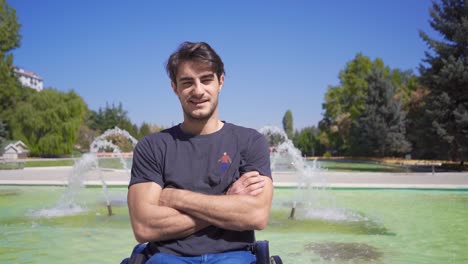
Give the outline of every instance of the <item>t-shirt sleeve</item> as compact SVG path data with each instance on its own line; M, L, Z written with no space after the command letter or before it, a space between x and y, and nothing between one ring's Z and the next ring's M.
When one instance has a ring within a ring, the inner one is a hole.
M254 135L248 143L247 150L244 156L245 162L244 166L241 166L241 174L250 171L258 171L262 175L272 178L271 168L270 163L270 159L269 146L265 136L259 133L255 133Z
M145 137L139 141L134 150L130 182L129 187L134 184L145 182L154 182L158 184L162 187L164 187L164 185L161 162L157 144L152 144L150 137Z

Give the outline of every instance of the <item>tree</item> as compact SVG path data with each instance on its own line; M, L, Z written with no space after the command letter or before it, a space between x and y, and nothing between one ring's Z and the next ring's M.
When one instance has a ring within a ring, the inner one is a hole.
M139 140L145 136L146 135L150 134L152 131L151 132L151 127L148 123L144 122L143 122L139 129L138 135L137 139Z
M287 141L286 134L278 128L277 130L275 129L271 130L267 130L263 132L262 132L265 137L267 140L270 147L276 147Z
M86 124L82 124L79 129L78 132L76 142L76 147L82 152L88 152L90 148L90 146L93 141L98 135L98 133L94 130L90 129Z
M122 119L116 126L126 131L135 138L137 138L139 134L139 130L137 125L132 123L129 118L124 118L126 119Z
M18 22L15 9L11 8L5 0L0 0L0 54L4 55L16 48L20 46L21 35L19 34L19 30L21 26Z
M47 157L54 157L71 153L80 127L84 119L86 106L82 98L73 91L65 93L50 89L44 89L43 91L32 94L27 101L20 102L11 121L11 128L13 137L24 141L28 145L32 155Z
M0 117L7 121L8 118L7 114L11 112L20 98L20 93L18 89L20 85L13 72L13 56L10 52L20 46L21 35L19 33L20 25L17 18L15 10L9 6L5 0L0 0Z
M292 112L289 110L287 110L284 115L283 119L282 120L283 129L290 140L293 140L294 131L293 124L293 119Z
M91 111L88 115L86 123L88 127L101 133L109 129L114 129L112 128L118 127L127 131L133 136L136 137L138 136L138 127L131 122L127 115L127 111L123 107L121 101L116 107L114 104L110 105L107 102L104 109L100 107L98 111Z
M419 82L418 78L411 70L403 71L394 68L391 72L390 77L393 84L397 86L395 94L396 99L400 102L404 111L408 112L412 104L412 97L417 90L421 90L421 86Z
M412 145L412 157L422 159L432 159L435 157L440 157L440 153L447 153L447 148L443 149L440 149L441 145L434 145L432 138L434 136L429 133L426 124L430 124L431 122L425 112L424 106L425 104L424 100L429 93L428 89L420 85L412 94L407 107L408 111L407 118L407 137Z
M368 57L358 53L353 60L347 63L345 68L339 72L340 85L336 86L329 86L325 96L325 103L321 106L325 111L323 120L320 126L325 132L328 139L328 145L332 148L330 151L336 154L344 154L348 152L350 145L350 131L352 122L356 120L364 110L367 93L367 83L366 78L370 73L373 66L379 67L385 69L382 59L377 59L373 61Z
M324 154L324 146L320 142L319 136L321 132L316 127L312 126L313 127L307 127L301 130L295 138L294 145L300 150L303 155L310 156L318 156Z
M6 138L6 137L8 133L6 126L6 124L2 121L0 119L0 146Z
M381 69L377 67L373 67L371 74L367 78L368 87L365 107L363 112L358 119L353 124L352 132L353 137L351 150L353 154L368 156L368 155L377 156L397 155L407 153L410 149L410 143L406 140L405 119L405 113L401 109L401 105L399 101L395 99L396 88L389 76L385 77Z
M382 59L377 59L373 61L359 52L352 61L348 62L344 70L339 72L340 85L336 86L329 86L325 96L325 102L322 106L325 111L323 124L329 125L326 130L329 138L329 144L335 148L331 151L341 154L347 153L350 145L350 130L352 122L358 118L364 109L365 102L367 94L367 83L366 78L370 73L373 66L379 67L385 69ZM387 73L390 70L386 69Z
M449 157L453 160L465 160L468 155L468 40L468 4L463 0L443 0L439 3L434 2L430 11L430 24L433 29L440 33L443 39L439 40L430 37L424 32L420 30L420 36L427 44L431 52L426 52L424 61L420 66L421 82L429 89L430 93L425 99L425 106L426 123L420 125L426 128L427 140L431 141L432 145L437 145L440 150L447 150L438 157Z
M340 84L336 86L329 86L325 96L325 102L322 106L325 111L324 117L320 122L319 127L321 131L320 139L331 153L341 155L351 154L352 151L351 146L356 144L350 141L353 140L353 135L351 135L353 124L358 123L363 112L366 111L366 105L369 87L368 78L374 69L378 69L384 78L388 78L392 84L396 87L395 98L403 103L402 109L406 111L412 93L418 86L418 81L411 71L402 71L398 69L392 69L386 66L382 60L378 58L373 61L369 58L360 53L358 53L353 60L347 63L345 68L339 73Z

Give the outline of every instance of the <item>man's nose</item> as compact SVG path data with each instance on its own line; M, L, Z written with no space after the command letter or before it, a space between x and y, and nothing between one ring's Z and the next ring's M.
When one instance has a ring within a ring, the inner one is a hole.
M195 81L193 89L193 93L196 95L200 95L204 94L204 88L203 84L199 81L197 81L199 80Z

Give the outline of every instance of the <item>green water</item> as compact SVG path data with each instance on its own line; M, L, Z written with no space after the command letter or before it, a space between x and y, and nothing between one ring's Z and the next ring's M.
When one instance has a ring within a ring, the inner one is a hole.
M349 215L347 221L330 221L300 218L304 213L298 205L296 220L288 220L291 205L298 193L293 189L276 189L270 225L263 231L257 233L257 239L265 239L270 241L270 252L281 256L284 263L468 263L468 192L441 191L383 190L331 190L326 192L326 196L332 198L335 207ZM102 192L100 188L90 188L83 190L78 198L85 211L77 215L46 218L34 216L43 209L53 208L66 189L62 187L32 187L0 186L0 263L120 263L120 260L129 255L135 243L130 227L128 213L125 203L126 188L109 188L109 196L113 205L113 216L108 216Z

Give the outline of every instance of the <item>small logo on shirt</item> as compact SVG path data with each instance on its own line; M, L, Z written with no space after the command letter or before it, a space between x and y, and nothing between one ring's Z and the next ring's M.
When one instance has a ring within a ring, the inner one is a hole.
M232 161L231 160L230 156L225 152L224 152L220 159L219 158L218 163L220 163L220 167L222 175L223 177L229 167Z

